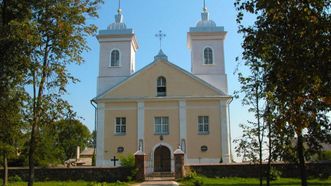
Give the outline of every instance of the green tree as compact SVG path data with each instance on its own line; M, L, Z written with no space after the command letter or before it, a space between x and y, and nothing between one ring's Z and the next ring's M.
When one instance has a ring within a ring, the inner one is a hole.
M240 93L244 94L242 100L242 104L250 107L249 112L253 113L256 119L255 123L249 120L247 126L241 125L241 127L243 130L243 135L241 140L237 140L238 144L236 151L239 153L244 152L243 157L248 156L254 163L258 158L259 168L259 173L260 185L262 186L263 182L263 151L265 144L265 140L264 142L266 127L263 118L265 103L265 90L264 92L265 85L263 80L263 76L264 68L261 62L253 56L244 56L243 60L245 60L245 66L249 67L250 71L250 75L245 75L239 72L238 74L241 85L241 90L235 93L239 98Z
M62 149L63 153L63 157L62 162L71 158L75 158L77 146L79 146L82 150L86 147L88 146L88 142L90 141L91 137L91 135L89 129L83 124L78 120L74 119L67 119L65 120L61 120L57 122L55 122L52 126L53 130L52 128L53 134L57 136L56 139L55 144L57 148Z
M305 164L305 153L310 153L321 150L320 143L331 139L330 128L330 122L327 114L331 108L323 99L331 95L331 80L329 68L331 64L331 33L330 28L331 18L330 14L331 4L330 0L306 0L284 1L254 0L236 0L235 5L238 11L237 20L239 24L239 32L244 33L244 58L250 56L260 60L265 66L264 72L265 90L267 94L267 102L274 107L274 124L278 130L287 133L294 131L297 140L296 147L296 154L300 169L302 185L307 186L307 178ZM253 25L244 26L242 21L246 13L255 14L256 20ZM309 146L308 151L303 147L304 141ZM290 128L294 130L284 130Z
M30 97L27 112L27 116L31 116L28 120L31 125L31 135L29 147L29 186L33 186L34 176L35 152L40 140L40 128L42 124L48 124L53 122L62 117L71 110L69 103L63 100L62 97L66 92L66 85L70 82L78 82L67 70L67 66L71 64L79 64L83 62L82 53L89 49L86 42L86 37L95 33L97 27L86 23L87 17L97 17L96 8L102 0L82 0L78 1L66 0L39 0L37 1L29 1L32 15L29 21L29 26L32 30L27 37L32 38L29 44L33 49L29 56L30 62L27 75L26 77L28 81L27 87L30 91Z
M29 39L26 37L26 33L30 30L27 28L28 18L30 15L27 3L16 0L2 0L0 3L0 51L1 49L0 58L0 108L0 149L3 167L3 185L7 185L8 175L8 158L16 156L16 152L20 145L22 121L21 113L22 103L25 97L24 91L22 91L22 84L24 81L24 75L26 71L30 48L28 44Z

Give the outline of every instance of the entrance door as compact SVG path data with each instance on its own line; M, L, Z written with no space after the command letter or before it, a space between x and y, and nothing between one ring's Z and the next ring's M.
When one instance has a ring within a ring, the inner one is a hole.
M160 146L155 149L154 156L154 172L170 172L171 170L171 161L170 150L165 146L160 145Z

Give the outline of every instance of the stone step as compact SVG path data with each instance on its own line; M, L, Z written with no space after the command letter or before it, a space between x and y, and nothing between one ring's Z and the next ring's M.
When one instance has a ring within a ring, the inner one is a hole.
M154 172L150 174L146 177L174 177L175 176L173 172Z
M146 177L145 180L146 182L153 181L174 181L175 179L175 177Z
M179 184L177 182L173 181L146 181L138 185L143 186L178 186Z

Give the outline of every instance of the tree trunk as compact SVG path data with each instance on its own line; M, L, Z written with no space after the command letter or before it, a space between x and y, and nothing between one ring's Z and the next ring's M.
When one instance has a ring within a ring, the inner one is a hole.
M30 143L29 154L29 175L28 186L33 186L34 179L35 175L34 160L34 155L36 143L36 135L35 137L36 129L36 125L37 124L33 123L33 127L32 127Z
M4 165L3 174L3 186L6 186L8 183L8 167L7 154L5 151L3 154L3 167Z
M301 185L303 186L307 186L307 178L305 162L304 155L303 138L302 134L301 133L299 134L298 135L297 147L297 151L299 162L300 171L301 177Z
M267 180L267 186L270 186L270 178L271 168L271 164L272 148L271 132L271 122L267 121L268 125L268 139L269 137L268 142L269 140L268 144L269 142L268 153L268 160L267 175L266 174Z

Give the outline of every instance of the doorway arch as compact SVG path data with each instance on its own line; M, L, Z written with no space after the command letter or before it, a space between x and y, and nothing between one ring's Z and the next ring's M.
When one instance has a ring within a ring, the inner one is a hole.
M154 154L154 172L170 172L171 170L171 152L169 148L163 145L160 145L155 149Z

